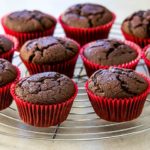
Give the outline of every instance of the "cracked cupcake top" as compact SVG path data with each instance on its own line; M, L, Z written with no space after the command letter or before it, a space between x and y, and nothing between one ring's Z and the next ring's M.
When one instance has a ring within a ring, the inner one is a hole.
M138 11L134 13L123 21L122 27L125 32L136 37L141 38L150 38L150 10L145 11L139 10L141 11Z
M56 23L55 19L51 16L42 12L41 12L37 10L30 11L28 10L23 10L21 11L17 11L10 14L4 17L4 25L8 28L14 31L19 32L30 32L39 31L43 31L50 28L56 24Z
M47 36L49 37L45 37L28 41L24 44L20 51L20 55L22 59L30 63L30 62L38 64L46 64L55 63L71 59L74 56L78 53L78 50L79 48L77 44L71 40L66 38L57 37Z
M66 101L67 100L73 96L75 92L75 89L74 84L71 79L64 75L54 72L44 72L46 73L41 73L33 75L29 77L22 79L17 83L15 91L17 95L25 101L38 104L54 104Z
M14 45L13 42L4 36L0 34L0 54L4 53L12 49Z
M137 58L138 54L136 51L129 46L125 44L124 43L114 39L110 40L111 39L106 39L102 40L99 40L95 42L90 43L84 50L84 56L90 61L94 63L99 64L104 66L107 65L107 66L118 65L122 64L127 63Z
M106 24L112 20L112 14L108 9L103 6L95 4L89 3L85 3L83 4L78 4L74 5L66 10L64 14L62 16L62 21L66 24L70 26L75 27L84 28L95 27Z
M6 85L6 84L11 82L15 80L17 76L17 72L15 67L8 61L4 59L0 59L0 86Z
M138 74L134 71L129 69L113 68L111 68L107 70L99 70L94 73L90 78L88 81L88 87L92 92L98 96L102 96L110 98L126 98L136 96L140 94L146 90L148 86L148 84L143 77Z

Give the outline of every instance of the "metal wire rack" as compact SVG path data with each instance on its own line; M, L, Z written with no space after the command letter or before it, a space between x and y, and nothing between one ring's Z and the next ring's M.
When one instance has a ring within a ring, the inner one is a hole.
M87 78L84 67L79 56L76 66L74 76L74 81L78 84L79 90L78 96L75 100L69 116L66 121L59 125L47 128L37 128L23 123L19 118L15 103L14 103L8 108L0 112L0 134L22 138L41 140L97 140L116 137L134 134L149 130L150 128L150 99L148 98L145 105L144 110L142 114L138 119L128 122L116 123L104 121L97 116L96 115L88 99L84 86L84 84ZM20 59L18 53L15 53L13 61L13 64L17 65L20 68L22 76L27 76L28 72L23 64ZM110 38L116 38L123 39L120 30L120 23L115 23L112 29L110 34ZM141 60L137 68L137 71L144 73L149 76L146 66L142 60ZM58 25L56 29L55 36L64 36L62 28Z

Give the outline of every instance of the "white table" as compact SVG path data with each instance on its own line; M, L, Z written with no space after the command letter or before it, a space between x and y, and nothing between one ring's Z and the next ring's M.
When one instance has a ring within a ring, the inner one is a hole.
M30 140L19 138L11 137L0 135L0 150L27 150L25 149L32 150L36 150L34 149L43 150L55 150L59 149L64 150L78 150L82 149L90 150L94 149L95 150L146 150L150 149L150 131L145 132L134 135L121 137L119 138L103 140L91 141L46 141ZM86 2L86 0L19 0L1 0L0 2L1 6L0 11L0 17L9 12L17 10L28 9L38 9L52 14L57 17L69 6L75 3L82 2ZM146 9L150 8L150 1L148 0L133 0L129 1L125 0L116 1L110 0L91 0L91 2L100 3L106 6L117 14L117 22L121 22L126 16L135 11L141 9ZM1 27L0 30L2 34L3 32L2 28Z

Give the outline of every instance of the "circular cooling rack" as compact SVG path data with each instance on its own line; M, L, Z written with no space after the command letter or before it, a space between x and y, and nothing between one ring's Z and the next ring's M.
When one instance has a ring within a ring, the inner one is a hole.
M87 78L84 67L79 56L76 66L73 80L78 84L79 90L78 96L76 98L70 113L66 121L59 125L47 128L38 128L28 125L24 123L20 120L16 106L14 101L10 107L0 112L0 134L22 138L41 140L96 140L115 137L139 133L150 129L150 98L147 98L143 112L139 118L135 120L128 122L117 123L109 122L103 120L98 117L95 113L88 99L84 86L85 82ZM28 72L25 67L21 61L17 52L15 52L13 63L20 68L22 77L27 76ZM116 38L123 39L120 30L120 23L115 23L112 29L109 38ZM137 67L137 71L141 72L149 76L146 66L142 59ZM64 36L64 33L60 25L58 25L55 32L55 36Z

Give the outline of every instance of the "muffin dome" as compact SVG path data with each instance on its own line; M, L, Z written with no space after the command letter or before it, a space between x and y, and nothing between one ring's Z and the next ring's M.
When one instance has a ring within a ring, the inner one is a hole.
M31 11L27 10L24 10L20 11L16 11L12 13L11 13L3 18L3 24L9 29L18 32L29 32L40 31L44 31L50 28L56 24L56 23L55 19L51 16L40 11L36 10Z
M127 63L137 58L138 54L136 51L129 46L120 41L114 39L110 40L109 39L105 39L103 40L99 40L95 42L90 43L90 44L85 47L83 55L90 61L96 64L98 64L104 66L120 65L121 64Z
M90 78L88 82L88 87L95 95L99 96L103 96L109 98L127 98L131 97L136 96L142 93L147 89L148 85L147 81L145 81L145 79L134 71L129 69L113 68L111 68L107 70L101 70L101 69L95 72Z
M62 16L62 21L66 24L73 27L82 28L96 27L102 25L106 24L111 21L113 17L111 12L106 8L103 6L96 4L89 3L86 3L82 4L78 4L74 5L66 10L64 14Z
M34 76L27 77L23 79L18 82L15 88L15 92L17 96L18 96L25 101L37 104L54 104L63 102L67 100L73 96L75 92L75 88L74 84L71 79L64 75L54 72L44 72L46 73L41 73L33 75Z
M4 59L0 59L0 86L6 85L7 83L11 83L10 82L15 80L17 76L17 71L15 67L8 61Z
M134 13L123 21L122 26L123 31L130 35L140 38L150 38L150 10L145 11L141 10L139 11L138 11Z
M68 60L75 56L78 52L78 45L73 41L69 39L65 38L48 36L49 37L45 37L28 41L24 44L20 51L20 55L23 60L37 64L50 64L57 63L63 61Z
M12 49L14 45L12 41L4 36L2 35L0 35L0 54L2 54Z

